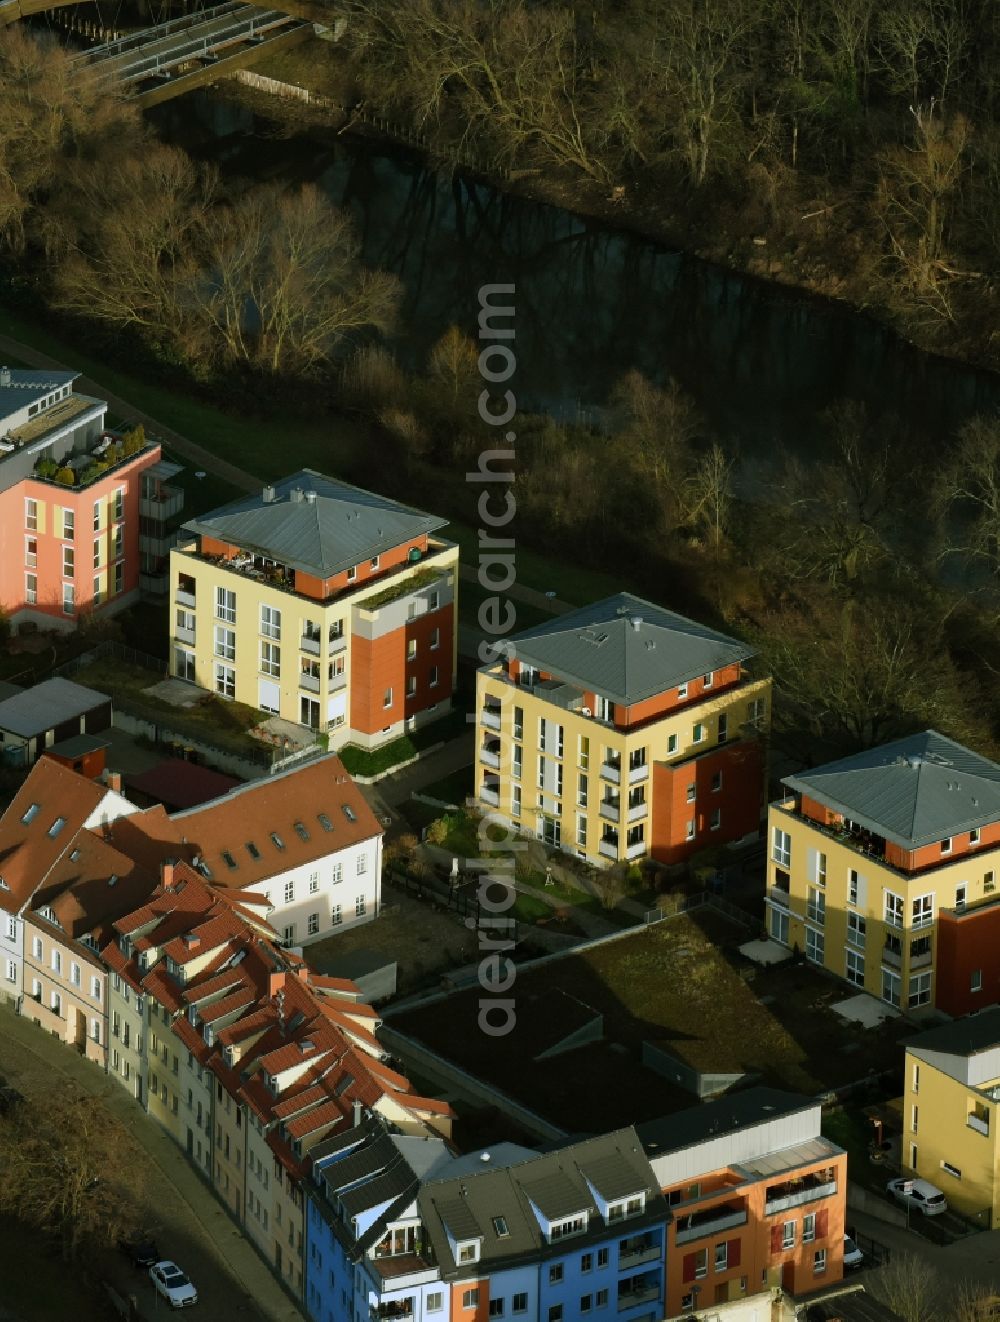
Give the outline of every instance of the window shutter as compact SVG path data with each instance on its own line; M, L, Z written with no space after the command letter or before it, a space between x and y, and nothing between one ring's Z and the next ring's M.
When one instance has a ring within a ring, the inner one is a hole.
M729 1268L735 1268L740 1266L741 1262L741 1240L738 1237L727 1242L727 1259Z
M696 1279L696 1275L697 1253L689 1253L684 1256L683 1261L683 1270L682 1277L683 1283L688 1283Z
M771 1227L771 1255L778 1254L782 1251L782 1245L783 1239L782 1228L780 1223Z
M818 851L814 848L807 848L807 874L809 882L815 882L817 878L818 864Z
M816 1214L816 1238L819 1240L825 1239L828 1234L828 1228L829 1210L825 1208L820 1210Z

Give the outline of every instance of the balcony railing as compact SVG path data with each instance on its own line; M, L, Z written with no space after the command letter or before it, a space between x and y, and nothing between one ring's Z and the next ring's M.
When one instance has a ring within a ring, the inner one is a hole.
M499 806L499 790L491 787L487 785L483 785L479 792L480 799L484 802L495 806Z
M989 1121L982 1119L974 1113L967 1114L967 1126L978 1133L985 1136L989 1136Z
M175 637L178 641L194 645L195 643L195 630L181 627L175 627Z
M728 1229L746 1224L749 1215L745 1207L735 1208L723 1206L691 1215L686 1226L679 1221L675 1236L675 1243L681 1245Z
M626 859L631 860L636 859L643 856L647 851L647 846L644 840L626 846Z
M347 636L343 633L329 638L328 642L330 654L335 654L347 647Z
M902 964L902 955L901 951L895 951L887 945L883 947L882 956L882 962L887 965L894 968L900 968Z
M321 638L315 637L310 637L304 635L300 637L300 651L314 655L320 655L322 646L322 642Z
M629 766L628 780L630 784L635 784L645 779L649 773L649 763L643 763L637 766Z
M620 784L621 780L621 766L619 762L605 762L601 764L600 773L601 777L615 784Z
M613 860L617 860L619 856L619 847L617 842L601 839L598 846L599 853L603 856Z
M599 809L600 816L617 823L620 819L620 800L616 799L605 799L600 802Z
M641 1289L635 1289L624 1292L618 1296L618 1311L621 1312L637 1306L655 1301L659 1296L659 1288L655 1284Z
M837 1191L836 1181L825 1181L821 1182L808 1182L799 1189L789 1188L787 1192L782 1192L773 1197L768 1197L765 1206L765 1215L769 1216L795 1208L814 1201L834 1196Z
M911 971L930 965L933 960L933 950L927 950L917 954L911 954L909 964Z
M644 819L647 815L649 811L649 805L645 802L629 805L627 818L630 823Z
M499 731L501 727L501 711L500 707L485 707L481 710L480 717L480 723L485 727Z
M479 756L481 762L485 765L498 770L500 766L500 757L499 752L493 749L481 746Z
M319 677L302 671L299 676L299 687L304 690L318 693L320 690L320 681Z
M196 597L194 592L188 592L178 588L175 594L175 599L178 604L191 607L196 607Z
M163 486L160 497L140 497L139 508L140 516L154 519L160 522L165 522L182 511L184 504L184 493L176 487Z
M619 1270L624 1270L639 1266L649 1262L656 1261L661 1257L662 1251L657 1243L655 1241L637 1246L627 1251L620 1251L618 1260Z

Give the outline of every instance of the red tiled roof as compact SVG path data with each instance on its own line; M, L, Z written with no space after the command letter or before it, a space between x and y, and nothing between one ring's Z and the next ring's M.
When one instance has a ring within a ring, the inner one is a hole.
M174 810L188 809L224 795L240 784L239 780L195 763L180 758L166 758L148 771L125 777L125 786L157 801Z
M74 836L97 810L108 792L105 786L96 783L49 758L42 758L35 764L10 805L0 818L0 878L4 883L0 890L0 907L10 913L18 913L59 859ZM48 834L59 817L66 822L54 837ZM33 806L34 812L29 823L21 821Z
M216 883L247 888L307 862L311 862L382 833L382 828L338 757L329 754L287 771L254 781L211 803L173 815L172 822L194 844ZM236 865L230 868L222 853L227 851ZM325 815L332 829L323 827L319 814ZM246 845L253 844L259 856L255 860ZM282 841L282 849L273 842L272 832ZM296 828L297 822L303 828L305 839ZM353 816L353 820L343 811L346 807Z
M140 866L93 831L82 828L67 843L67 847L31 900L32 909L50 908L59 927L73 938L95 931L148 898L156 886L156 874Z
M184 1008L177 986L161 962L142 978L142 986L144 991L151 995L161 1004L174 1013Z
M229 995L211 1003L198 1007L198 1016L200 1020L210 1023L225 1016L242 1007L248 1008L256 1003L257 997L254 989L249 986L242 986Z
M330 1100L323 1104L310 1109L306 1114L298 1116L287 1122L285 1127L289 1138L293 1140L314 1132L336 1120L343 1118L344 1113L334 1101Z
M110 824L105 833L107 837L116 847L148 868L159 872L161 864L169 859L190 860L198 850L184 841L182 832L167 814L161 805L157 806L120 817Z
M229 911L209 914L204 922L173 937L162 945L163 953L180 965L184 965L204 956L233 937L240 935L246 929L236 916ZM155 932L150 935L155 939Z

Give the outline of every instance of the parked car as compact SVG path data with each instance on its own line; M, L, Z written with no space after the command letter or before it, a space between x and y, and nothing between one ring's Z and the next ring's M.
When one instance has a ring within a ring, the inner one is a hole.
M150 1267L149 1274L156 1290L163 1297L176 1309L195 1305L198 1301L197 1289L181 1269L173 1261L163 1260Z
M118 1247L129 1259L134 1267L148 1268L162 1261L161 1256L155 1242L150 1235L137 1233L118 1241Z
M864 1255L850 1236L845 1234L843 1238L843 1265L845 1270L853 1270L861 1267L865 1260Z
M945 1196L938 1188L927 1181L917 1178L911 1180L901 1177L889 1181L886 1187L888 1193L902 1203L916 1209L928 1216L939 1215L948 1210L948 1204Z

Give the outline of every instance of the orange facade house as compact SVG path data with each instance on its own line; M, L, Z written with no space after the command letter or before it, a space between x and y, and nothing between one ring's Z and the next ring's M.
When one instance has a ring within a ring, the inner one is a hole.
M667 1317L730 1302L776 1285L797 1297L837 1282L842 1278L847 1176L847 1154L820 1134L821 1108L815 1100L768 1088L759 1087L635 1127L674 1216L667 1228Z
M146 440L141 431L125 437L105 430L106 402L75 391L76 372L24 371L1 368L0 373L0 604L15 630L30 626L68 630L74 628L82 615L111 614L136 600L141 589L163 592L170 521L178 514L184 499L179 489L166 487L162 479L179 470L161 459L160 444Z

